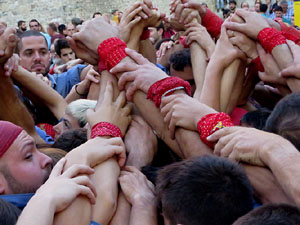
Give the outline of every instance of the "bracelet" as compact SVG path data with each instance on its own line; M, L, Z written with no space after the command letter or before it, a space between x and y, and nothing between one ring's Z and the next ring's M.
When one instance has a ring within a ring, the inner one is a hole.
M212 148L213 148L213 143L209 142L207 139L207 137L211 135L215 132L225 127L229 127L234 125L233 124L230 117L226 113L222 112L221 113L217 113L209 114L203 117L198 121L197 125L198 131L200 135L200 139L207 145Z
M140 38L141 42L143 40L145 40L149 39L150 35L150 30L147 28L146 27L143 31L143 32Z
M260 31L257 37L257 38L266 52L271 54L274 47L279 46L277 45L287 44L286 39L279 31L274 28L267 27Z
M80 94L77 89L77 87L80 85L78 84L75 85L75 90L76 94L80 96L81 97L86 97L87 94Z
M264 72L264 68L262 64L259 56L257 57L251 61L250 65L252 65L256 71L263 72Z
M108 70L112 69L115 66L123 59L127 56L125 49L127 46L125 42L116 37L112 37L104 41L100 44L99 45L97 50L98 52L99 58L100 56L99 63L101 65L105 65Z
M189 83L177 77L167 77L152 84L149 89L147 95L147 99L149 99L154 102L156 107L160 107L161 99L163 96L167 96L171 94L176 90L185 89L186 93L191 96L191 87Z
M281 31L281 33L285 38L294 42L295 44L300 45L300 37L298 37L295 35L289 32L283 31Z
M92 127L91 132L91 137L92 139L98 136L104 136L121 137L122 139L122 134L120 128L116 126L115 125L108 122L100 122L98 123Z
M201 16L202 21L202 25L207 28L208 33L213 37L211 38L215 38L219 36L221 32L221 27L223 23L223 20L218 16L211 11L212 10L206 9L206 14L203 16Z

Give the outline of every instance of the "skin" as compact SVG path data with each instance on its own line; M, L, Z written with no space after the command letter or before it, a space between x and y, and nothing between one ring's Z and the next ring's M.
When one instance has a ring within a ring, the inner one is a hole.
M63 133L68 130L79 128L81 128L80 127L77 121L72 115L68 114L65 113L63 117L62 116L62 121L58 123L58 124L53 127L54 132L55 130L55 135L54 139L57 140L59 136Z
M40 152L36 149L34 140L27 132L23 130L15 140L0 160L0 165L6 167L10 174L13 179L17 182L19 187L14 187L8 184L10 179L5 178L2 172L0 178L0 186L1 194L16 194L15 188L18 188L17 192L22 193L34 192L46 181L50 173L51 169L51 165L52 161L51 158Z
M39 31L39 27L40 27L38 23L39 22L30 22L29 24L30 30Z
M29 36L31 37L26 37L22 38L22 47L21 47L19 55L21 60L20 61L21 66L22 66L26 69L31 72L35 72L37 73L44 74L48 72L50 64L50 53L47 47L46 39L42 36Z
M63 64L64 64L70 61L75 59L75 54L71 48L64 48L62 49L61 50L61 54L60 59L62 60Z
M73 24L71 24L71 23L67 25L67 36L72 37L72 36L75 32L75 28Z

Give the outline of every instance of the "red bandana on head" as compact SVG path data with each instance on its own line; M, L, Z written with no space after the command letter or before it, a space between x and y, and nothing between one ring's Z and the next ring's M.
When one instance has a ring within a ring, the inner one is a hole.
M3 155L8 149L21 132L23 130L21 127L17 126L10 122L6 121L0 121L0 159Z

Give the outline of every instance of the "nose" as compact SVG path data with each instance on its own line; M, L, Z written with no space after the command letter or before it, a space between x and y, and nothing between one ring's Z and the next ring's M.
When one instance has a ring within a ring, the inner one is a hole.
M41 60L41 59L40 55L38 51L37 50L34 54L34 62L40 62Z
M62 131L62 122L59 122L58 124L53 127L53 129L55 133L55 138L56 138L61 135Z
M52 159L48 156L43 153L39 152L38 151L40 160L40 165L41 169L44 169L50 167L51 163L52 163Z

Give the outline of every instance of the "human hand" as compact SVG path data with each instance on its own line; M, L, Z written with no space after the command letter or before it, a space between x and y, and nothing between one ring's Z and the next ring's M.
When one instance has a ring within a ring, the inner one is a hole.
M266 149L271 149L270 146L280 146L286 144L288 141L284 139L277 135L271 133L258 130L253 128L237 127L228 127L220 130L216 132L207 138L208 141L213 142L217 142L214 148L214 154L223 157L227 157L232 160L245 162L253 165L260 166L266 166L261 157L263 153Z
M229 39L224 23L221 28L221 34L219 39L217 42L214 53L212 55L209 63L213 63L213 64L217 63L221 63L224 67L224 68L230 65L235 59L239 58L245 60L246 58L243 52L238 48L233 46Z
M129 57L130 57L137 63L131 62L122 62L109 71L114 74L119 73L123 73L118 82L119 88L120 90L124 90L125 86L128 82L133 82L129 86L126 92L126 96L128 101L132 101L133 96L136 90L140 90L147 93L151 85L159 80L160 80L165 78L169 76L160 69L150 62L140 54L133 50L126 48L125 50Z
M239 48L246 56L252 60L256 58L257 58L258 54L256 48L256 43L252 40L242 33L236 31L232 31L232 34L233 36L229 38L229 39L232 44L233 45Z
M138 204L147 205L153 205L156 203L154 185L148 180L147 180L146 176L142 174L139 170L134 167L128 166L126 166L121 172L121 174L119 178L120 185L123 192L128 202L132 205Z
M17 72L20 60L19 56L17 54L13 54L12 57L10 57L7 61L4 66L4 70L6 71L5 74L6 76L10 76L13 72Z
M197 124L200 119L204 116L211 113L215 113L216 111L206 105L201 103L197 100L185 94L178 94L169 96L162 98L161 106L161 113L164 118L164 122L165 122L169 125L170 135L173 140L175 137L175 130L176 126L182 127L182 128L193 131L197 131Z
M184 34L186 37L187 35L186 44L189 45L194 41L196 41L200 47L204 49L207 53L210 53L207 55L211 55L213 52L215 48L215 43L207 31L206 28L197 22L192 22L186 25L187 29Z
M112 83L111 82L107 84L102 102L100 102L101 97L100 95L96 106L94 110L90 109L87 112L87 119L89 123L90 127L92 127L100 122L108 122L118 127L121 131L123 137L125 134L128 126L131 120L130 114L131 110L131 106L127 104L124 91L120 93L116 100L117 101L113 101L113 94L114 92Z
M0 26L0 64L5 64L9 58L11 58L13 54L18 41L18 38L15 34L16 32L14 28L6 28L5 26L1 25Z
M160 46L159 50L158 50L156 55L158 59L159 58L160 58L166 54L166 50L167 51L172 48L175 44L175 42L173 41L169 41L162 43Z
M206 13L206 9L202 7L200 2L196 0L172 0L170 4L170 12L175 12L175 8L176 10L178 4L182 3L184 8L189 8L197 10L201 16L205 14Z
M259 32L263 29L267 27L269 27L269 25L265 19L260 15L255 12L252 12L241 9L237 9L235 13L245 21L245 23L230 22L228 19L224 24L227 29L240 32L255 40L257 40L257 36Z
M99 18L95 18L91 20L86 21L81 25L79 25L75 28L79 31L75 33L74 33L72 37L73 40L76 41L76 44L81 43L83 48L85 45L90 51L97 55L97 49L100 43L101 43L105 40L112 37L119 37L119 32L117 27L112 26L106 22L104 18L100 17ZM77 56L77 52L75 50L76 54Z
M130 36L131 31L136 24L142 19L140 18L142 17L138 16L138 13L142 12L142 7L140 4L140 2L137 2L135 3L125 10L119 25L120 35L121 39L125 42L128 43Z
M127 153L128 151L127 163L125 164L134 166L138 168L148 165L151 163L157 150L157 136L153 133L152 129L142 117L134 115L125 137L124 141L125 143Z
M43 201L49 201L52 203L56 213L62 211L68 207L75 199L79 195L84 195L89 199L91 204L95 204L95 199L97 194L94 186L88 176L94 173L94 170L88 166L76 164L63 171L64 166L66 162L66 158L62 158L55 166L52 171L48 180L37 191L33 198L35 199L39 198L46 199Z
M290 49L293 55L294 60L292 64L286 68L281 71L280 74L282 77L287 78L294 78L300 79L300 46L297 45L293 42L289 40L287 42Z
M35 72L31 72L31 73L44 82L47 86L52 87L52 82L47 78L49 77L47 77L42 74L38 74Z
M88 63L92 65L98 65L99 58L98 53L95 52L95 51L88 49L88 47L83 44L79 41L76 41L70 37L67 37L67 40L70 46L75 53L77 57Z
M88 71L87 75L85 76L84 80L79 83L78 82L77 91L83 95L88 94L91 84L92 83L99 84L100 80L100 74L93 69L92 65Z
M265 72L259 72L259 76L262 81L271 83L276 84L281 84L286 85L286 79L281 77L280 74L280 69L278 65L271 54L265 52L265 51L261 45L257 43L257 47L258 53L260 57L261 62L264 68Z

